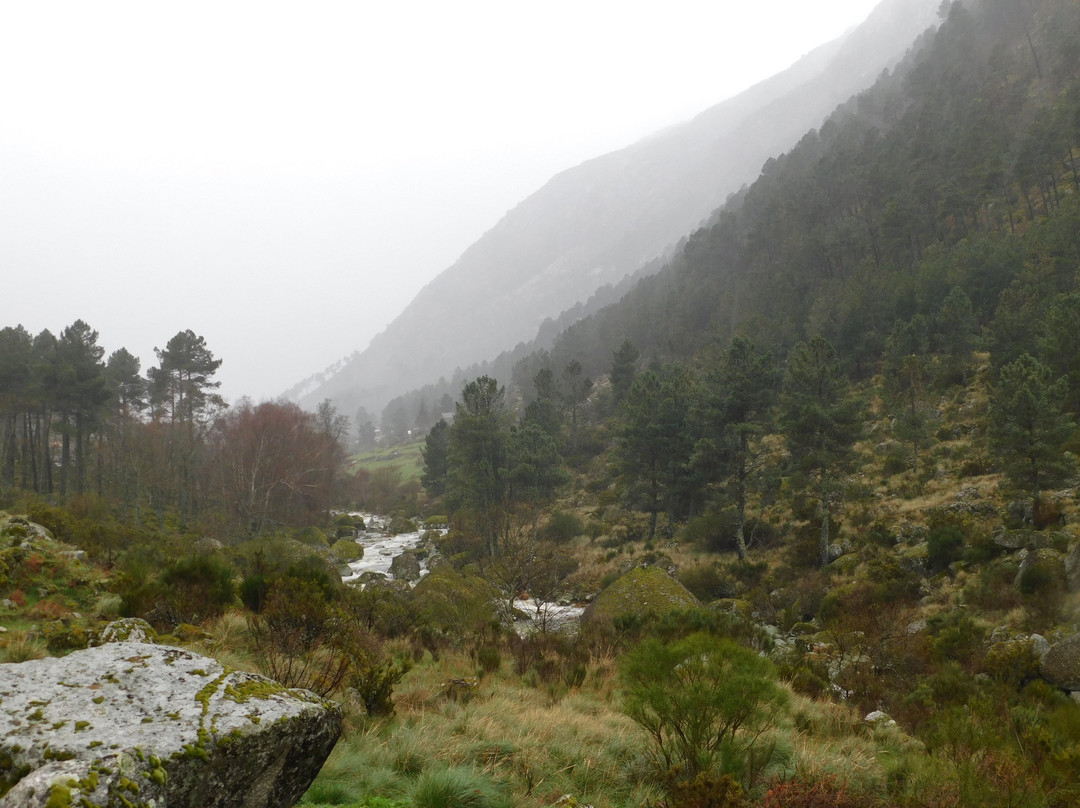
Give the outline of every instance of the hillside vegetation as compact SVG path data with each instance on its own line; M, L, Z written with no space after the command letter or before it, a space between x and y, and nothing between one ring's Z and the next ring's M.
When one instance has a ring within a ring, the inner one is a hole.
M84 646L112 615L142 616L168 639L345 702L350 728L305 799L309 804L378 808L533 805L724 806L1063 807L1080 803L1080 515L1077 504L1080 397L1080 172L1080 6L1061 0L987 0L944 7L941 29L902 65L842 108L685 241L669 266L518 365L511 380L480 376L463 386L451 421L438 419L423 442L420 485L393 474L342 478L341 426L329 404L309 420L281 404L173 419L159 387L149 411L80 422L59 402L47 417L30 398L5 405L12 424L54 425L78 447L51 460L37 441L5 440L4 505L14 517L4 526L0 578L7 661ZM451 528L424 536L429 573L414 586L376 579L362 589L341 584L335 542L354 547L367 525L328 506L378 508L403 532L419 517ZM514 597L588 604L577 631L514 631ZM278 475L264 478L240 461L289 426L319 439L328 474L287 476L311 468L303 444L279 442ZM263 482L264 506L254 510L229 470ZM97 456L126 458L129 475L95 474ZM60 470L71 488L50 487L38 461Z

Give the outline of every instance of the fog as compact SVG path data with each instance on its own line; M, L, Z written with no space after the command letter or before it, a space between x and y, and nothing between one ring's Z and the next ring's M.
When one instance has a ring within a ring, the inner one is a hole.
M867 17L874 0L811 4L794 0L749 4L742 10L714 2L620 3L606 2L336 4L190 3L170 7L141 3L5 4L0 17L0 285L5 308L0 324L58 331L80 317L97 329L107 352L124 346L150 367L157 348L182 329L194 329L224 363L218 375L226 398L274 396L299 379L366 345L418 292L507 211L557 172L686 118L793 63L798 57Z

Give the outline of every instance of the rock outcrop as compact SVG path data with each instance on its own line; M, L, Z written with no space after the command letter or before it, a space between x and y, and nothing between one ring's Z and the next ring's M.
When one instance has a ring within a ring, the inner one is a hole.
M285 808L294 804L308 787L341 733L341 715L337 706L306 691L288 689L265 677L228 670L215 660L178 648L123 640L57 657L0 666L0 808L35 808L90 805L105 808Z
M1041 675L1050 683L1065 690L1074 691L1080 691L1080 634L1075 634L1070 637L1052 644L1041 660Z

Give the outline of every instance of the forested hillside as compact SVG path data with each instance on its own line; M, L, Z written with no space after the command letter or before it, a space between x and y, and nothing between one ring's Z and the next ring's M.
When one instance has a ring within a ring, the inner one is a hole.
M896 320L935 316L954 287L971 300L976 329L991 328L1003 292L1035 257L1046 266L1039 284L1024 283L1028 297L1070 290L1073 277L1066 270L1050 270L1073 257L1071 197L1077 186L1073 145L1078 131L1074 7L1068 3L1027 5L1003 2L954 7L947 24L930 46L838 110L821 129L807 134L794 150L767 163L760 178L740 198L717 213L713 223L692 235L666 272L647 280L617 306L568 330L552 351L554 358L575 357L594 375L606 371L612 352L628 337L647 357L688 359L709 340L725 341L737 333L752 335L758 345L784 352L797 340L819 333L837 346L850 370L864 377L874 371Z
M758 172L763 161L793 144L809 128L817 125L839 103L870 84L881 70L894 64L933 19L934 0L886 0L858 29L804 57L788 70L698 115L620 150L593 159L562 172L514 208L419 293L414 301L367 347L326 378L314 379L285 393L309 408L327 397L351 417L360 405L377 414L388 401L412 388L453 376L456 369L491 359L521 342L536 339L541 325L580 304L605 285L616 285L659 257L670 255L670 248Z
M1066 808L1080 803L1080 341L1080 5L1066 0L975 0L943 6L941 28L903 62L783 155L677 248L671 261L616 302L561 333L550 351L522 352L510 380L481 375L424 407L423 478L406 480L393 468L345 477L344 421L328 403L314 416L282 402L219 409L212 382L218 361L191 331L170 339L145 379L121 350L105 361L95 333L80 320L56 338L5 328L0 543L0 651L6 663L85 647L113 616L140 616L174 642L342 701L348 730L304 801L357 808L415 808L608 805L677 808ZM351 575L383 531L416 537L394 573ZM0 755L0 794L22 775Z

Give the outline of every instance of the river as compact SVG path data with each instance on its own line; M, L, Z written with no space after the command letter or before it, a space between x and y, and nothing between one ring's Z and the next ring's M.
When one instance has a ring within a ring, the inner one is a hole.
M353 513L349 515L363 517L369 529L359 534L356 541L364 547L364 557L348 564L351 573L342 577L345 582L357 581L364 573L372 572L382 574L389 580L395 580L390 570L393 559L405 551L424 547L423 530L390 536L382 532L385 528L385 520L373 514ZM539 630L550 631L576 624L585 608L574 604L539 601L529 598L518 598L513 601L514 609L528 618L514 620L514 629L520 633L529 633ZM426 557L420 560L420 577L428 573Z

